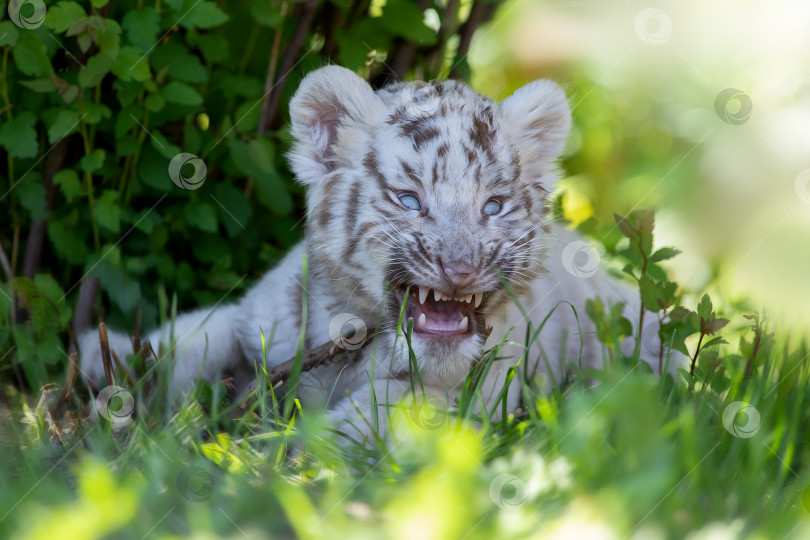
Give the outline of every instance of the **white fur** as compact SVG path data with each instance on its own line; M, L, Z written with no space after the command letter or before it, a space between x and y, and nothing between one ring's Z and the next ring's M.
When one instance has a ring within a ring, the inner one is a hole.
M320 367L302 376L302 395L310 402L330 406L330 415L341 428L361 437L369 437L372 394L384 405L410 396L408 352L402 341L394 342L386 269L393 262L402 263L421 285L441 288L444 279L440 265L432 263L414 269L410 242L415 234L430 245L432 258L480 262L508 241L518 263L510 282L535 329L552 309L556 309L529 352L523 350L527 320L502 289L497 275L483 267L476 286L492 295L483 308L492 331L485 341L477 331L451 349L414 333L412 343L427 394L452 406L474 361L485 350L507 341L500 354L513 359L495 362L484 384L485 404L490 410L511 366L523 357L531 372L545 373L559 384L567 366L581 359L583 367L602 367L605 356L585 311L585 301L598 295L607 303L626 302L625 317L637 321L638 294L600 269L586 279L568 271L562 257L565 247L579 237L555 224L538 230L544 219L544 197L558 175L554 163L562 151L571 121L565 93L551 81L530 82L498 106L459 84L448 83L441 88L421 83L393 86L376 93L351 71L330 65L306 76L290 105L295 144L288 157L298 180L307 186L308 237L252 287L241 300L181 315L174 324L174 389L187 389L198 376L212 381L227 369L253 369L263 358L261 332L265 335L267 364L276 366L295 355L301 333L300 300L305 297L309 307L306 328L307 347L330 342L330 324L342 313L352 313L383 333L355 365ZM517 231L505 227L501 217L481 221L479 210L500 178L513 190L501 213L522 216ZM80 337L81 363L85 377L98 387L104 383L97 337L93 331ZM433 221L397 207L396 198L379 184L399 184L416 192ZM122 361L131 348L128 337L110 332L110 343ZM165 326L147 335L153 346L172 341ZM299 295L304 256L309 262L306 295ZM508 410L515 410L520 396L514 385L508 392ZM658 357L641 348L646 361L657 371ZM482 125L493 131L487 137L473 136ZM414 124L413 141L407 137L403 122ZM385 432L387 407L380 407L381 429ZM171 361L169 349L165 346L161 361ZM377 209L384 208L394 217L382 217ZM436 133L417 132L429 124ZM419 124L420 115L434 123Z

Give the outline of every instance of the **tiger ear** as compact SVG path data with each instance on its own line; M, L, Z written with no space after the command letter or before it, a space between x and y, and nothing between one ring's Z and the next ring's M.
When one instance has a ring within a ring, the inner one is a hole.
M554 82L547 80L537 80L522 87L509 97L499 104L499 108L506 121L506 128L519 154L522 168L531 178L539 179L550 170L563 151L571 124L571 114L568 101L563 90Z
M304 78L290 103L292 134L296 140L289 155L290 162L299 182L309 184L318 180L342 164L350 164L353 157L350 148L357 137L346 137L350 129L366 127L366 131L385 111L385 106L367 82L348 69L337 66L326 66L310 73Z

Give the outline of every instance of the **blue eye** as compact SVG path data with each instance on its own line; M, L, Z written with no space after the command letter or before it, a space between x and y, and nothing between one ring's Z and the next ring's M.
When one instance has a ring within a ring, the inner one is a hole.
M501 202L495 199L491 199L486 202L484 206L482 211L484 215L490 216L498 214L501 210Z
M410 210L421 211L421 204L418 198L414 194L408 193L400 193L398 197L403 206Z

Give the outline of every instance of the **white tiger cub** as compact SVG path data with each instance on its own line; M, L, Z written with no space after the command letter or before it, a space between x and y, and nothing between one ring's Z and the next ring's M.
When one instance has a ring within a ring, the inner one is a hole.
M379 332L375 344L363 350L362 359L348 367L317 368L302 379L307 395L328 404L337 428L362 440L370 435L372 415L378 417L380 431L385 433L388 405L411 395L409 353L396 328L407 288L411 290L404 309L405 319L413 319L412 345L424 389L452 407L476 358L507 338L499 354L512 359L495 361L483 385L483 395L490 405L503 386L508 368L524 356L530 371L546 372L548 364L558 382L567 362L577 361L583 339L582 364L601 367L604 354L584 313L585 300L595 296L626 303L625 312L632 320L639 304L637 294L599 269L574 276L563 262L563 248L578 237L549 222L547 198L558 176L555 162L562 152L572 119L564 91L548 80L532 81L499 104L454 81L399 83L376 92L351 70L331 65L314 71L303 80L290 105L294 143L289 158L297 180L307 186L307 237L238 301L182 315L174 323L176 346L173 387L187 389L196 377L213 380L225 370L262 362L262 331L267 339L267 361L272 367L295 355L302 323L302 300L307 297L306 347L330 342L330 324L348 312ZM104 381L97 334L92 331L81 338L81 368L95 386ZM503 279L517 295L535 327L559 304L530 351L524 351L526 320L503 286ZM121 360L132 350L128 336L111 332L109 341ZM169 329L161 327L147 336L152 343L169 343ZM513 386L506 397L509 410L517 408L520 390ZM308 260L307 290L303 290L302 260ZM560 302L570 302L580 315L579 327L572 310ZM647 361L657 370L657 354ZM541 345L548 362L541 360Z

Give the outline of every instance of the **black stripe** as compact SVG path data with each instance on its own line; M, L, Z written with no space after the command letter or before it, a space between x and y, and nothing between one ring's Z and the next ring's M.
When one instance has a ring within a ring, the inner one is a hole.
M364 166L369 175L376 181L381 190L386 191L390 191L391 189L387 183L386 179L379 170L375 155L370 152L364 156L363 163Z

